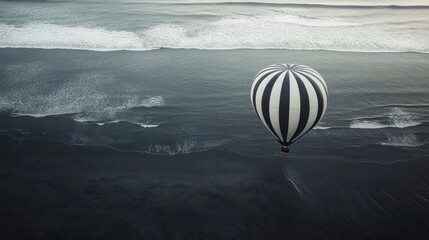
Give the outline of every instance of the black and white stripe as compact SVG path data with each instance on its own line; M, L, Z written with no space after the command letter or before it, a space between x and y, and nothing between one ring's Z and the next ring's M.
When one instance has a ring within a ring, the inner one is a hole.
M258 116L264 124L272 133L281 144L287 146L291 144L297 139L313 128L322 119L327 107L328 89L323 77L316 71L308 66L289 64L276 64L267 67L259 72L255 77L250 92L252 104Z

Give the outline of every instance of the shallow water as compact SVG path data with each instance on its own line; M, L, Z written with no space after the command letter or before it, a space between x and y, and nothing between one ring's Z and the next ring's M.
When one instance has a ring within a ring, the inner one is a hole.
M162 50L146 52L103 52L56 50L2 49L0 53L2 57L1 72L3 77L1 101L2 117L2 133L21 137L41 137L70 144L105 146L117 149L162 154L191 153L216 148L252 156L276 155L278 147L271 135L264 129L252 110L249 98L249 90L255 70L266 66L273 62L285 62L305 63L316 68L325 78L329 88L329 107L324 119L315 129L294 144L292 150L298 154L328 154L334 157L340 148L376 146L382 151L389 152L391 147L418 152L427 150L429 105L426 69L429 60L426 54L400 53L351 53L316 51L270 50L236 50L232 51L184 50ZM368 156L369 161L378 161Z

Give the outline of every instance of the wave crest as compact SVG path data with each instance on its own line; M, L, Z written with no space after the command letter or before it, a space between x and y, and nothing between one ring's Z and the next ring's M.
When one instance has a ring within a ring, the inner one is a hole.
M33 23L16 26L5 24L0 24L0 47L7 48L75 49L101 51L116 51L120 50L139 51L145 51L165 48L182 49L207 49L212 50L225 49L278 49L346 51L357 52L416 52L429 53L429 47L424 43L427 38L427 31L423 29L407 28L400 29L393 24L380 24L368 25L343 19L320 17L276 9L266 14L250 16L246 15L226 16L198 24L183 23L177 24L169 23L161 23L135 32L78 26L68 26L46 23Z
M55 49L75 49L101 51L124 50L152 50L149 48L145 48L142 43L138 35L134 33L125 31L111 31L101 28L89 28L78 26L64 26L55 24L41 23L32 23L20 26L16 26L4 24L0 24L0 47L34 48Z

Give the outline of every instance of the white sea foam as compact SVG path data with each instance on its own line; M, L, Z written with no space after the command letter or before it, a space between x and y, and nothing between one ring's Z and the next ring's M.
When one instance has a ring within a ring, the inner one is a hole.
M338 27L355 26L364 25L356 22L342 21L341 19L335 18L319 17L319 18L302 15L294 13L293 14L279 10L277 10L278 13L271 16L263 16L257 17L258 20L263 21L268 23L289 24L308 26L319 27Z
M421 122L417 121L417 117L410 113L408 113L399 108L392 108L385 116L387 119L383 121L381 120L363 120L357 119L352 121L349 128L364 129L371 129L392 128L404 128L416 126L423 124Z
M53 24L41 23L34 23L18 26L3 24L0 24L0 46L5 47L58 49L79 49L101 51L124 50L151 50L144 47L139 36L134 33L125 31L111 31L101 28L89 28L77 26L65 26Z
M422 124L421 122L417 121L417 117L411 113L409 113L404 111L400 108L394 107L396 108L392 108L388 115L388 117L392 122L395 127L402 128L408 127L415 126Z
M107 137L99 135L94 136L90 136L80 133L74 132L76 133L73 133L69 134L69 139L68 137L67 142L69 144L76 145L80 145L87 146L85 145L98 146L108 146L114 142L113 140Z
M110 104L108 93L104 90L110 83L113 79L112 75L106 72L79 73L54 87L46 83L49 79L49 65L41 65L37 63L24 63L3 69L6 76L4 81L9 82L9 88L3 89L0 98L0 110L10 110L13 114L20 115L27 115L37 117L79 113L84 112L97 112L103 108L102 115L114 115L115 112L123 106L122 102L115 104Z
M409 122L405 122L390 124L385 124L381 123L378 121L361 121L355 120L350 124L350 128L363 129L372 129L391 128L404 128L416 126L420 125L423 123L413 121Z
M177 142L173 145L151 144L149 144L145 152L153 154L168 155L184 154L204 151L221 145L225 143L225 140L213 141L201 141L187 140Z
M387 146L408 147L419 147L424 145L426 143L419 141L419 140L414 134L408 133L410 134L398 135L391 135L393 134L388 135L387 140L379 144Z
M94 122L95 120L94 118L84 117L74 117L73 120L79 123L81 123Z
M150 121L144 122L145 123L137 122L131 122L133 121L130 122L129 123L137 125L144 128L155 128L160 126L159 124L155 124ZM127 122L129 121L120 121L123 122Z
M145 122L145 123L129 121L125 120L117 120L102 122L94 120L96 119L86 118L74 118L73 120L80 123L86 123L91 122L89 123L94 123L99 126L104 126L110 124L115 124L123 122L132 124L137 125L144 128L154 128L159 127L159 124L155 124L151 122Z
M107 136L102 135L98 134L93 134L89 135L82 133L78 132L74 132L67 135L69 136L64 140L65 143L74 145L89 146L98 146L109 147L113 148L112 145L115 144L120 144L127 143L129 142L128 138L127 140L113 139Z
M155 128L160 126L157 124L137 124L144 128Z
M13 116L21 117L22 116L27 116L37 118L42 118L47 116L51 116L48 114L40 114L24 113L14 113Z
M143 152L156 155L167 155L186 154L205 151L216 147L222 145L227 142L226 140L208 141L202 141L186 140L177 142L173 145L157 144L151 144L147 145L145 149L124 149L118 148L113 145L118 144L128 143L128 140L124 140L114 139L101 135L87 135L79 132L75 132L68 135L68 137L65 141L65 143L74 145L89 146L99 146L108 147L117 150L124 151Z
M135 119L128 119L120 117L122 113L132 108L139 107L160 107L166 104L165 99L161 96L142 96L131 91L125 87L119 88L118 96L112 96L110 88L114 85L116 80L114 75L107 71L87 72L78 73L55 85L45 84L49 79L50 66L37 63L32 63L12 64L5 67L2 72L5 76L3 80L9 87L1 90L0 99L0 111L8 112L15 116L29 116L37 118L59 115L71 115L74 121L83 123L86 122L92 122L101 124L106 121L110 123L114 120L128 120L131 122L139 122L138 125L145 127L154 127L158 123L144 122L147 120Z
M145 99L139 104L136 106L151 107L160 107L165 105L165 99L161 96L153 96L155 97L150 97L146 99Z
M377 129L390 127L390 125L386 125L379 122L380 121L360 120L355 120L350 124L350 128L365 129Z
M46 23L34 23L19 25L0 24L0 47L28 48L67 49L77 49L103 51L113 51L120 50L143 51L165 48L194 49L294 49L315 50L326 50L364 52L429 52L429 47L426 43L429 39L428 31L419 27L399 28L400 24L366 23L333 17L315 16L311 14L276 9L270 12L257 15L240 15L232 16L228 15L198 24L185 23L159 23L148 28L134 32L118 30L110 30L99 27L68 26Z
M320 126L316 126L312 129L320 130L324 130L329 129L332 127Z

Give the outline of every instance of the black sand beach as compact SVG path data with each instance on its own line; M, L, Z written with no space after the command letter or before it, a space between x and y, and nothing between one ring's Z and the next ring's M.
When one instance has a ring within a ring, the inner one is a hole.
M16 143L2 137L2 157L0 169L0 210L2 239L426 239L429 235L429 183L427 158L422 156L410 161L389 164L369 163L349 163L341 160L319 159L303 159L292 157L257 158L211 150L191 155L160 156L138 153L120 152L101 147L68 146L59 143L31 140L23 142L18 151L13 150ZM302 179L298 183L292 179Z

